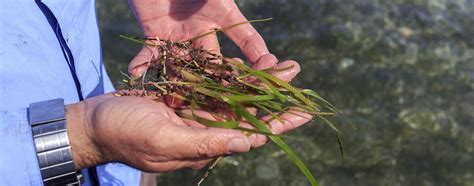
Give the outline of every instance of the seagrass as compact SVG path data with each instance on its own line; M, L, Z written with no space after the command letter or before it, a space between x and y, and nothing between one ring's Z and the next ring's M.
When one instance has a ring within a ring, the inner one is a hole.
M265 21L270 19L264 19L250 21L228 26L221 29L215 29L185 41L174 41L157 38L148 38L120 36L124 38L142 44L150 46L154 51L147 61L143 61L143 65L147 67L146 72L136 78L123 74L127 77L124 81L128 88L116 96L141 96L157 101L163 101L177 113L180 117L193 120L207 126L240 130L248 135L254 133L266 135L283 150L301 171L312 185L317 185L316 180L308 168L296 154L283 140L284 136L272 134L267 124L275 119L283 123L285 122L278 116L283 113L293 114L300 117L304 117L301 113L306 113L320 119L336 131L342 153L342 148L339 138L339 131L326 117L334 115L338 112L335 107L325 100L313 90L297 88L271 74L275 72L288 70L293 67L262 69L264 70L255 70L240 61L226 57L201 47L193 48L193 42L197 39L225 29L230 29L236 26L253 22ZM198 181L199 186L222 157L219 157L211 164L201 180ZM212 119L201 117L194 112L198 109L206 111L212 114ZM245 128L240 125L241 120L251 124L252 128ZM270 119L266 120L258 119L262 115L271 115ZM191 114L182 112L185 109L191 110ZM249 108L252 108L258 112L251 112Z

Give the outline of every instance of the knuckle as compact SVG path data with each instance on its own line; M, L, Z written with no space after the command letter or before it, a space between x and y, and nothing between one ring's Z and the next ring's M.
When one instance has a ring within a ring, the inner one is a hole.
M245 48L248 47L252 44L256 42L260 41L260 36L255 33L251 33L251 34L244 36L244 37L240 42L240 44L241 48Z
M198 156L203 157L214 157L219 155L225 153L223 149L225 149L222 144L222 143L219 138L220 137L211 137L204 141L201 141L197 146L197 152Z
M200 143L197 148L197 153L199 157L207 156L207 155L209 151L209 146L205 143Z
M267 143L268 139L266 138L269 138L264 135L256 134L255 135L255 141L252 145L253 148L256 148L262 146Z

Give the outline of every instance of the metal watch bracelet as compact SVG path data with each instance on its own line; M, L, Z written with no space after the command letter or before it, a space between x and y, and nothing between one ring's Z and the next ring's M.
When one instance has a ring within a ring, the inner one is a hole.
M74 163L67 133L65 113L64 100L62 99L54 99L30 104L29 111L29 121L31 126L41 174L44 185L80 185L83 181L83 177L80 171L76 171Z

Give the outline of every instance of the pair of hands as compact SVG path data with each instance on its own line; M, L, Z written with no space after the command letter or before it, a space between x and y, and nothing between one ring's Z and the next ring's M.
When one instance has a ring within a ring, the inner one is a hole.
M267 137L255 134L246 137L242 132L228 129L208 128L193 121L179 118L174 111L163 103L137 97L116 97L110 94L101 96L91 98L79 103L66 106L69 136L77 169L88 167L107 162L120 162L148 172L164 172L184 168L200 169L218 156L249 151L266 143ZM209 31L215 28L220 28L237 23L247 21L233 0L130 0L130 4L146 36L179 41L187 39ZM285 81L289 81L300 71L298 63L294 61L286 61L277 65L277 58L269 52L262 38L249 23L223 31L233 42L237 44L256 69L261 69L274 66L283 67L294 65L293 69L283 72L276 72L274 75ZM274 120L270 123L270 127L274 133L282 133L308 122L309 115L301 113L304 117L288 114L282 114L281 118L285 123ZM128 70L134 77L146 71L146 66L142 65L152 54L155 49L145 46L131 62ZM194 46L212 50L219 52L219 45L216 35L210 35L193 42ZM201 111L200 116L211 117L209 113ZM242 126L250 126L243 121Z

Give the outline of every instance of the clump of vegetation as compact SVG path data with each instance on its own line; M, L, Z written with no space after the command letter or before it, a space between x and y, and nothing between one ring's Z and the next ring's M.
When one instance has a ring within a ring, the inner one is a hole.
M255 70L241 62L202 48L192 48L192 42L196 39L218 31L217 29L185 41L177 41L165 40L158 38L120 37L156 48L157 53L150 56L149 60L143 63L147 68L146 72L137 77L129 77L124 81L130 89L122 92L121 96L141 96L159 101L163 101L170 107L174 109L179 116L196 121L207 126L240 130L247 134L257 133L266 135L283 150L302 172L313 186L318 184L306 166L295 153L283 140L283 136L273 134L267 124L274 120L286 123L278 116L283 113L288 113L303 117L308 114L321 119L334 129L338 134L338 130L324 117L336 114L336 108L321 97L313 90L296 88L270 73L288 70L293 66L282 68L271 68L260 70ZM214 119L204 118L195 113L197 109L206 111L213 115ZM200 184L222 157L219 157L210 167L198 184ZM245 128L240 125L241 121L246 121L254 128ZM270 115L271 119L265 120L259 119L260 115ZM230 29L241 24L245 24L250 22L245 22L229 26L223 29ZM191 114L182 112L185 108L191 110ZM252 112L247 108L255 108L257 112ZM269 20L269 19L249 21L252 22Z

